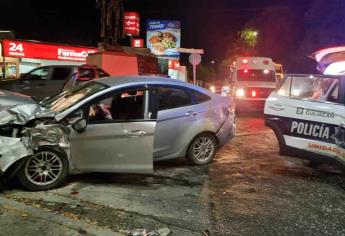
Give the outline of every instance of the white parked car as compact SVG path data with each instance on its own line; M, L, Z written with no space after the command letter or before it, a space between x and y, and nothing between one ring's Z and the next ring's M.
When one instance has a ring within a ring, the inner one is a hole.
M280 152L283 155L293 156L311 160L318 163L328 161L338 161L345 165L345 77L335 76L311 75L287 75L280 85L268 98L265 105L265 115L266 125L273 129L279 142Z

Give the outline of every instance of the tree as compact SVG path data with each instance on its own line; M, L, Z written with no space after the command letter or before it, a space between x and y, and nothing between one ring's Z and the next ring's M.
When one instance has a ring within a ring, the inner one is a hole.
M243 42L246 47L245 48L246 50L251 49L256 47L258 43L258 33L257 29L253 28L246 28L242 30L239 33L240 38Z
M216 79L216 74L215 69L208 65L202 64L201 64L197 66L197 80L199 80L203 82L204 83L211 83L215 81ZM188 68L188 72L189 80L192 81L193 81L193 69L191 65L190 65L186 68Z

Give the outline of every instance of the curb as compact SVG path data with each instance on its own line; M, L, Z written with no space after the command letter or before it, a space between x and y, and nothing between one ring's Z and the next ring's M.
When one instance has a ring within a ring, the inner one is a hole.
M77 231L81 229L85 230L89 234L97 236L124 236L126 235L112 231L108 229L93 225L88 224L82 221L75 220L61 215L61 214L54 213L45 211L45 210L29 206L23 203L13 200L8 199L0 196L0 204L6 205L18 210L22 211L37 218L52 222L56 224L62 225Z

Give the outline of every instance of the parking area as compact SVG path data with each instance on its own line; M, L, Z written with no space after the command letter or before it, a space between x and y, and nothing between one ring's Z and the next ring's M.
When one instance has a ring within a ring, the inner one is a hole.
M345 177L336 166L322 166L313 169L305 166L300 160L279 156L277 141L272 131L265 127L263 117L257 114L243 114L237 118L238 134L232 141L220 149L213 163L207 166L195 167L186 164L183 159L156 163L154 175L87 174L71 176L64 187L46 192L27 192L14 184L0 195L0 235L18 235L25 232L25 235L34 235L48 233L52 235L117 235L113 232L127 235L131 230L144 229L150 232L160 230L161 235L198 235L344 235L345 187Z

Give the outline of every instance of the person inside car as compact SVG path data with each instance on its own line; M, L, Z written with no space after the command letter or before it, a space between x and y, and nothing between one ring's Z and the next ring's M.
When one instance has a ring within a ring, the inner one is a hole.
M322 100L323 96L327 92L334 81L333 79L321 79L323 80L318 80L316 87L317 87L313 94L311 98L313 100Z

